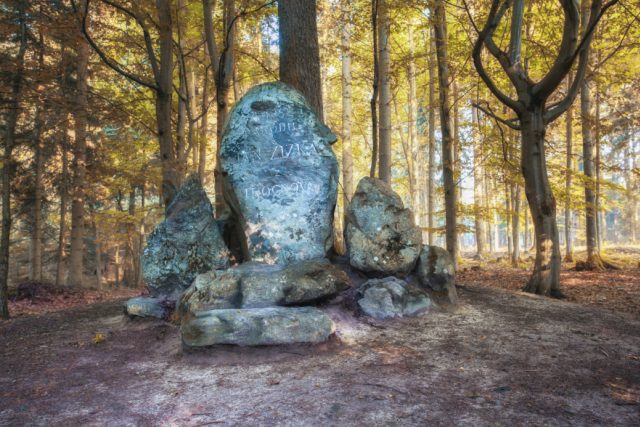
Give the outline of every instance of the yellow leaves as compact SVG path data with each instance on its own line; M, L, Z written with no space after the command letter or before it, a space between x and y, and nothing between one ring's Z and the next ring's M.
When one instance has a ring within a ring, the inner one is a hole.
M105 341L106 341L106 337L104 334L100 333L96 333L93 339L94 344L99 344Z

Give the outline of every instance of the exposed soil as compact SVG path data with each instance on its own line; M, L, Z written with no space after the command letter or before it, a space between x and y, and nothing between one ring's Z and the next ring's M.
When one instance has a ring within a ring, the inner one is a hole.
M338 325L337 337L324 345L248 348L223 346L192 352L183 352L177 327L155 320L128 320L122 316L121 302L108 302L0 323L0 425L188 425L482 425L637 425L640 418L640 321L629 314L485 287L463 286L459 290L461 305L456 313L435 310L420 318L371 324L338 306L325 307Z

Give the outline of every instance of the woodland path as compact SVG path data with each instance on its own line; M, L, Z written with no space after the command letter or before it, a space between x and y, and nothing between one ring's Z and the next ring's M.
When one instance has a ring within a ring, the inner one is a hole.
M130 321L122 316L121 301L104 303L0 323L0 425L118 425L350 425L637 425L640 415L640 321L630 315L497 289L461 286L461 308L455 313L435 311L421 318L373 324L354 317L335 306L326 308L338 323L338 337L323 345L251 348L220 347L188 353L183 352L177 327L155 320ZM95 333L104 333L105 341L94 344Z

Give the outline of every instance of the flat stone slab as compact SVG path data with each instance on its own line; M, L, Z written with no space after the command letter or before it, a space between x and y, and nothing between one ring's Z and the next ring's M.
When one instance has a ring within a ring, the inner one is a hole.
M244 259L272 264L287 264L297 261L326 256L333 244L333 215L336 203L338 179L338 163L330 146L338 139L319 119L299 92L284 83L277 82L256 86L240 99L231 112L221 143L220 158L225 185L224 196L238 222Z
M237 308L255 308L294 305L311 304L320 300L329 298L350 287L350 281L348 275L338 267L332 264L326 259L315 259L294 263L287 266L250 262L225 270L212 271L198 275L191 286L183 294L178 304L178 309L181 316L203 310Z
M412 287L402 280L392 277L388 277L383 279L372 279L364 283L359 291L363 298L358 300L358 304L363 312L369 316L378 319L385 319L408 316L410 317L417 316L426 312L431 307L431 301L429 297L421 291Z
M181 329L183 344L189 347L199 347L220 344L229 344L245 346L271 345L301 343L319 343L327 340L335 330L335 326L331 319L320 310L312 307L272 307L270 308L244 309L227 309L202 311L183 319Z
M125 314L131 317L151 317L163 319L168 315L168 309L162 304L163 300L159 298L147 297L134 297L125 302L124 307Z

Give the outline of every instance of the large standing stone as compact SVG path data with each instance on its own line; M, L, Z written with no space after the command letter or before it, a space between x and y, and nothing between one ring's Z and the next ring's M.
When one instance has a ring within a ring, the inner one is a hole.
M421 230L415 226L412 211L404 208L401 198L392 190L390 186L381 180L365 177L359 183L350 204L347 215L346 240L351 265L361 271L385 275L407 275L414 267L422 245Z
M419 258L417 272L418 278L421 285L434 291L446 295L450 303L457 304L457 293L455 285L455 268L453 260L449 252L442 248L436 246L424 245Z
M211 309L244 308L258 308L263 307L308 304L334 295L350 286L348 275L325 259L317 259L298 262L285 267L254 262L249 262L224 271L213 271L199 275L189 289L185 291L178 305L180 315Z
M335 327L331 319L318 309L311 307L274 307L270 308L210 310L199 312L182 320L181 330L183 343L190 347L208 346L218 344L231 344L245 346L268 345L300 343L316 343L325 341L335 331Z
M416 316L427 311L431 305L429 297L419 290L412 287L405 282L394 277L388 277L383 279L372 279L364 283L359 291L362 296L358 303L363 312L369 316L378 319L383 319L408 316Z
M189 287L197 275L210 270L228 267L229 263L227 247L222 239L213 215L213 208L197 177L192 175L183 185L167 209L165 220L157 226L150 236L142 257L143 276L152 296L165 296L175 300L182 291Z
M282 83L267 83L251 89L236 105L230 115L221 144L220 157L225 184L225 198L241 224L244 259L274 264L288 264L292 262L325 256L333 244L332 223L337 194L338 170L336 158L330 146L336 141L335 135L320 121L299 92Z

